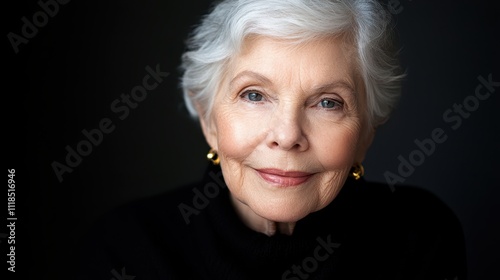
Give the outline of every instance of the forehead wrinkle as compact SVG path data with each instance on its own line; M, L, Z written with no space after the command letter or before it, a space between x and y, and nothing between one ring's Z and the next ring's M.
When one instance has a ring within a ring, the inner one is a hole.
M318 65L313 65L312 67L324 68L325 67L331 71L332 64L346 62L348 63L348 67L337 66L333 73L330 73L329 77L323 76L325 77L320 78L311 73L311 67L310 62L305 57L301 57L299 64L298 78L302 92L311 94L314 93L319 93L331 90L337 88L341 88L347 90L350 95L357 99L356 93L356 84L354 80L355 78L355 73L351 73L356 69L351 69L350 58L350 51L345 49L345 43L341 39L340 44L335 42L339 39L331 38L326 38L325 42L335 43L341 46L341 55L334 61L320 61ZM296 50L302 47L310 46L315 41L293 47ZM305 78L306 84L303 85L302 78ZM318 46L312 45L313 48L321 48ZM342 62L342 58L346 59ZM307 88L303 88L307 85ZM338 69L340 67L343 69Z

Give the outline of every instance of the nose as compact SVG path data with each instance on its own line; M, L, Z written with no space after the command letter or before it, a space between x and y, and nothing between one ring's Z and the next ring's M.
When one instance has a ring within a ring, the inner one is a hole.
M309 143L307 137L304 132L304 127L305 119L299 110L292 110L280 110L275 113L269 124L269 128L266 140L268 147L275 149L279 149L287 151L296 151L300 152L305 151L309 148Z

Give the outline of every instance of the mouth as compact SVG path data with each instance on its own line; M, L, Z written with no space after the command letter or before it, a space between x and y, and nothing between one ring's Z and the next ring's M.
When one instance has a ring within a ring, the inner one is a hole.
M304 172L298 171L287 171L276 169L256 169L260 176L266 181L274 185L277 185L283 187L287 187L296 186L304 183L315 174L313 173Z

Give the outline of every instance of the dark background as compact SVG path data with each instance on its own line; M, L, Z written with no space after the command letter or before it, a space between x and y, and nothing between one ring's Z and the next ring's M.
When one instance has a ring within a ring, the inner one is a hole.
M7 168L16 168L16 276L29 275L31 279L72 279L72 249L95 219L107 211L129 201L163 192L200 179L206 164L205 156L208 148L197 124L190 119L184 106L178 85L180 56L187 33L212 1L147 1L72 1L59 7L59 11L25 44L21 44L17 55L6 35L10 32L22 35L23 16L32 22L33 15L42 9L36 1L21 1L4 3L4 83L2 94L6 117L4 133ZM445 112L475 92L479 75L486 79L490 73L495 81L500 81L498 9L487 1L442 1L402 0L392 2L402 47L402 64L408 73L399 107L385 126L381 127L365 162L366 179L385 182L384 172L397 173L400 155L407 159L409 154L416 149L415 139L429 138L434 128L443 128L448 138L403 182L427 189L441 198L457 215L463 225L467 246L470 279L492 279L499 275L499 235L500 193L496 173L500 171L499 88L475 110L455 130L442 118ZM51 166L54 161L65 164L67 144L74 149L85 137L81 131L96 129L104 117L112 120L116 130L104 135L101 143L59 182ZM171 74L121 121L109 106L123 93L128 94L134 86L142 84L146 66L157 67ZM6 270L7 239L1 237L2 272ZM8 232L2 225L1 233Z

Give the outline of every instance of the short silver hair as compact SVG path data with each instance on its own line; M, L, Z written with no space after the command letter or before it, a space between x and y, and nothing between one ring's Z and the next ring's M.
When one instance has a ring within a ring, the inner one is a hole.
M195 117L201 112L203 118L209 117L212 110L214 97L228 63L239 51L244 39L251 35L263 36L288 40L297 43L305 42L319 38L343 36L349 39L357 49L357 65L365 87L369 121L375 127L384 122L389 116L398 101L401 90L401 81L404 75L401 71L397 57L398 51L394 46L394 35L391 16L377 0L224 0L218 2L195 29L187 41L187 51L183 54L181 68L182 73L181 84L187 108L191 115ZM198 112L193 104L197 104Z

